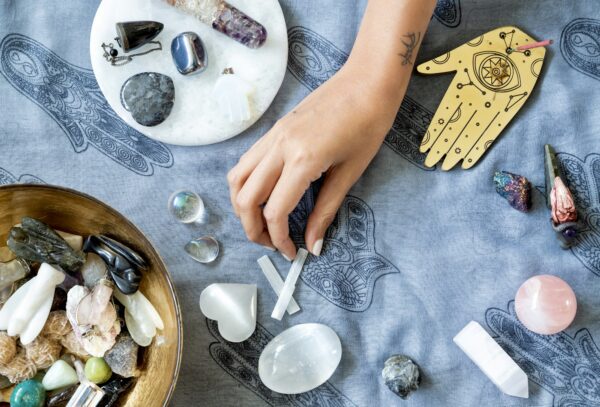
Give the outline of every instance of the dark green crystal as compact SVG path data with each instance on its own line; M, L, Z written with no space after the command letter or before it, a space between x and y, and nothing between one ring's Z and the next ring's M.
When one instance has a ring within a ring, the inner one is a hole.
M550 210L551 208L551 200L550 195L553 188L556 177L560 175L557 158L555 151L551 145L547 144L544 147L545 180L545 188L547 205Z
M23 217L21 223L21 227L13 227L10 231L7 245L17 256L29 261L61 266L62 270L72 273L76 272L81 268L85 261L85 257L83 252L73 250L65 240L46 224L38 220L28 217Z

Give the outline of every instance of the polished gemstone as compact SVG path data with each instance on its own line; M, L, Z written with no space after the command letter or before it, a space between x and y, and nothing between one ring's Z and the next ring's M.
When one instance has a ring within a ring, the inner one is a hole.
M332 329L322 324L308 323L293 326L272 339L263 350L259 359L258 369L260 378L264 385L276 392L284 394L295 394L307 392L319 386L328 380L334 372L341 361L342 351L340 339Z
M246 284L226 284L216 283L209 286L203 290L200 296L200 307L203 314L208 318L217 321L219 332L224 339L231 342L242 342L249 338L256 328L257 310L257 286Z
M504 171L495 172L494 181L497 193L504 197L513 208L523 212L528 212L531 206L531 184L525 177Z
M208 62L207 54L203 43L200 37L195 32L184 32L175 37L171 44L171 50L172 58L177 69L182 75L189 75L202 72L206 69Z
M87 379L93 383L98 384L104 383L108 381L112 375L112 371L110 367L103 358L95 357L91 357L85 364L85 375Z
M387 387L393 392L403 399L406 399L410 394L412 392L418 389L421 380L419 368L411 359L403 355L393 355L385 361L384 367L382 371L382 376Z
M515 308L518 319L528 329L536 333L544 335L554 334L562 331L570 325L575 317L577 309L577 302L574 292L566 282L556 276L546 275L539 275L529 279L522 284L515 297Z
M116 23L116 27L117 37L115 38L117 42L126 53L144 45L151 41L160 34L164 27L162 23L151 21L133 21L131 22L122 22Z
M145 72L134 75L126 81L121 89L121 102L124 108L129 111L135 121L144 126L155 126L163 122L170 114L174 104L175 96L175 91L174 84L171 78L163 74L152 72Z
M42 383L45 389L48 391L59 389L76 384L80 381L74 368L61 359L56 361L45 374Z
M132 339L140 346L149 346L158 330L164 330L164 322L151 302L139 291L131 295L126 295L116 290L114 296L125 308L125 322Z
M214 238L210 236L205 236L200 238L194 239L187 243L184 248L187 253L195 260L201 263L210 263L214 261L218 256L219 252L219 245L218 241Z
M195 192L183 190L184 191L177 191L170 196L168 204L168 210L175 219L183 223L200 222L204 220L205 214L205 207L202 198L197 194Z
M16 386L11 395L10 402L10 407L41 407L45 405L46 392L42 384L36 380L27 380L20 383Z
M147 266L145 260L137 253L132 249L114 240L103 235L91 235L84 241L84 251L97 254L105 263L110 276L119 290L125 294L133 294L138 290L142 279L142 272ZM99 274L97 269L95 275Z

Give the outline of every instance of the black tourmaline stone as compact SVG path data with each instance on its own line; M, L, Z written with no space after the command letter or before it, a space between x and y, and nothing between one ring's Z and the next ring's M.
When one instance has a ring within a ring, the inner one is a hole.
M130 112L134 120L140 124L146 126L155 126L163 122L170 114L174 104L175 96L175 91L174 84L171 78L163 74L150 72L145 72L130 77L124 84L121 90L121 102L125 109Z
M98 407L112 407L117 401L122 393L126 391L133 383L133 379L130 378L115 377L101 387L105 393L104 397L99 401Z
M162 23L151 21L135 21L133 22L124 22L116 23L117 36L115 39L124 51L128 52L142 46L155 38L163 30L164 26Z

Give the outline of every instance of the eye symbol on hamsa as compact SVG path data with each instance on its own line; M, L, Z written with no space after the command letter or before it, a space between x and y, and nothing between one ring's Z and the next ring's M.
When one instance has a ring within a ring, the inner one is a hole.
M456 72L453 80L437 110L421 142L420 153L428 153L424 166L432 167L442 160L442 170L449 170L461 161L464 169L471 168L483 155L524 104L537 81L544 59L546 51L543 47L519 50L519 46L535 43L535 39L515 27L502 27L480 36L443 55L421 64L417 68L420 73L429 74Z
M518 70L513 61L508 58L504 55L494 52L481 52L474 55L473 60L474 71L479 82L488 89L495 92L509 92L518 88L521 86L520 76Z

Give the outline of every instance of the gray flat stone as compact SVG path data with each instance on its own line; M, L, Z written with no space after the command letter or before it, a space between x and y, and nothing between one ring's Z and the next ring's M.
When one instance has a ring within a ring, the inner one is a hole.
M131 113L134 120L140 124L146 126L155 126L161 123L168 118L174 105L175 95L174 83L170 77L159 73L149 72L144 72L131 77L126 81L121 89L121 102L124 108Z

